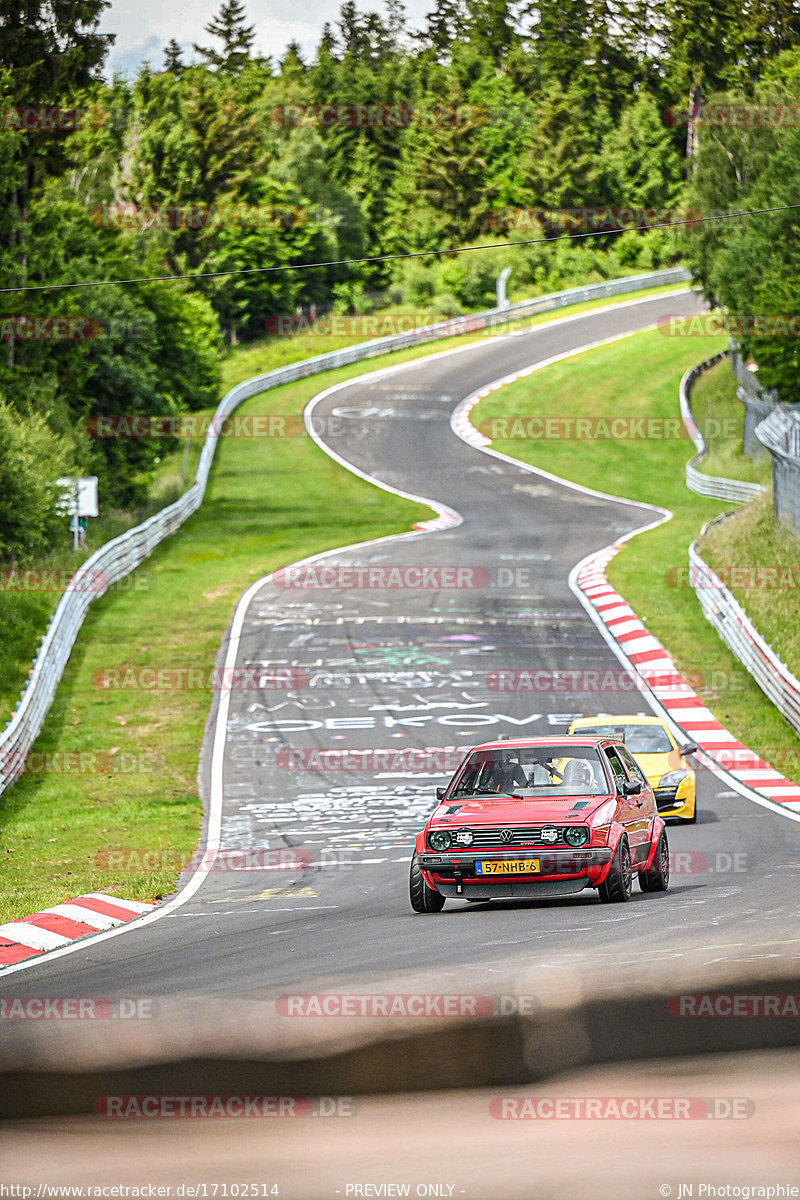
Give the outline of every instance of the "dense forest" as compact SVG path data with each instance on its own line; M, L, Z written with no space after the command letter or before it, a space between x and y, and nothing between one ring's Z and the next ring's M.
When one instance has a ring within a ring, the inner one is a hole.
M176 414L216 403L224 345L264 337L271 316L301 311L367 312L379 306L445 315L491 305L498 271L510 265L512 286L524 295L686 260L713 300L738 312L799 312L796 212L706 224L689 232L643 227L693 215L796 203L800 194L800 3L796 0L627 0L538 0L438 0L420 30L408 27L401 0L386 0L383 12L362 12L346 0L308 63L295 43L259 58L245 6L226 0L194 46L166 45L162 62L144 65L134 80L103 77L110 38L101 31L106 0L0 0L0 555L0 560L30 561L65 535L53 503L54 480L63 474L97 473L106 503L129 507L141 501L164 445L153 439L91 439L86 424L96 414ZM796 339L761 341L757 350L766 382L797 392ZM796 120L715 120L713 104L784 105ZM224 275L225 271L332 262L316 269ZM427 250L423 257L375 262L340 262ZM464 244L482 248L459 256L441 253ZM52 286L146 279L100 287ZM622 213L627 232L607 235Z

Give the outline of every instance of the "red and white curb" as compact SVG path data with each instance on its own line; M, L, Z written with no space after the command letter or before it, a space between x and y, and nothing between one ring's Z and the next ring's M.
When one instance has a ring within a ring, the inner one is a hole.
M637 674L643 677L655 697L675 725L700 747L709 762L766 799L800 813L800 786L782 775L741 742L718 721L691 687L679 674L674 663L658 640L650 634L632 609L608 582L604 571L621 547L615 544L584 560L574 580L578 587Z
M102 893L89 893L23 918L0 925L0 968L64 947L80 938L125 924L153 909L155 904L122 899Z

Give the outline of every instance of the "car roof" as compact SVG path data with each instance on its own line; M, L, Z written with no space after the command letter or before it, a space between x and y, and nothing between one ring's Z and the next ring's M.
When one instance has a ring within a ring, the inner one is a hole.
M628 724L651 725L666 727L662 719L654 715L618 714L606 714L590 717L575 718L571 725L577 728L596 724L611 725L624 725Z
M476 745L471 750L528 748L539 746L562 746L566 749L573 748L577 745L589 745L596 746L606 743L619 743L620 739L611 737L587 734L582 737L574 735L559 735L551 737L531 737L512 739L501 739Z

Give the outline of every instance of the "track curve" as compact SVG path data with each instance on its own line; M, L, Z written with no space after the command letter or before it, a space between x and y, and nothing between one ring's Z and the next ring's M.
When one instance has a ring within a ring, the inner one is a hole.
M391 751L450 751L501 734L563 732L572 715L632 708L628 693L520 693L497 691L497 670L616 670L616 659L568 587L569 570L586 554L656 519L657 511L586 494L508 462L491 460L452 435L450 417L460 399L499 376L613 336L644 328L688 301L672 293L563 319L359 377L315 397L310 415L317 439L350 467L392 489L435 500L449 527L386 539L320 557L335 576L273 577L252 586L238 609L228 655L237 667L295 672L304 685L296 690L233 691L207 735L205 761L212 761L216 734L221 849L262 853L253 870L214 870L192 882L173 902L118 936L104 935L2 976L1 993L81 995L263 994L296 985L435 968L449 979L522 955L546 969L555 956L616 967L658 956L761 958L800 947L790 934L797 910L794 877L800 857L800 827L749 802L701 771L698 826L670 830L673 850L683 855L667 897L640 895L620 912L601 907L592 891L559 903L495 903L489 907L450 901L440 916L415 917L407 905L406 884L412 837L432 805L433 791L451 772L434 753L427 772L405 765ZM392 567L411 578L462 586L396 587ZM366 751L331 768L314 751ZM265 867L277 853L294 866L280 871ZM352 587L372 569L374 586Z

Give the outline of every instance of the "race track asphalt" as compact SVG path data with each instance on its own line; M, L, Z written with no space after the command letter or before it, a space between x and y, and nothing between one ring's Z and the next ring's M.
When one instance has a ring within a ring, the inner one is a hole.
M495 671L620 671L618 662L567 585L568 572L585 554L654 519L653 511L588 495L485 455L456 438L448 423L458 400L498 377L592 342L652 325L662 315L700 306L696 298L675 294L632 302L425 358L347 383L315 403L314 429L337 455L396 489L435 499L461 514L461 525L337 552L325 558L326 578L269 581L256 590L245 615L236 665L263 670L269 686L232 691L225 743L221 849L248 851L252 870L212 870L192 897L162 917L0 979L1 995L268 995L289 987L347 980L360 987L392 974L439 971L444 985L516 958L527 967L574 960L616 969L674 956L754 960L796 950L796 874L800 860L800 825L749 801L706 772L699 772L699 822L670 830L676 868L668 895L635 894L627 906L601 906L594 891L557 902L448 903L441 915L414 915L407 901L407 880L413 835L432 806L434 790L451 772L433 757L428 771L387 756L330 766L303 757L312 750L411 751L464 747L499 735L563 733L574 715L648 710L641 696L620 690L500 691ZM395 587L387 568L428 568L428 582L450 583L443 568L461 568L460 586ZM270 673L291 669L302 685L291 692L269 685ZM371 586L351 587L354 568L382 568ZM630 442L630 473L638 472L636 442ZM206 734L204 789L214 726ZM273 869L281 853L289 869Z

